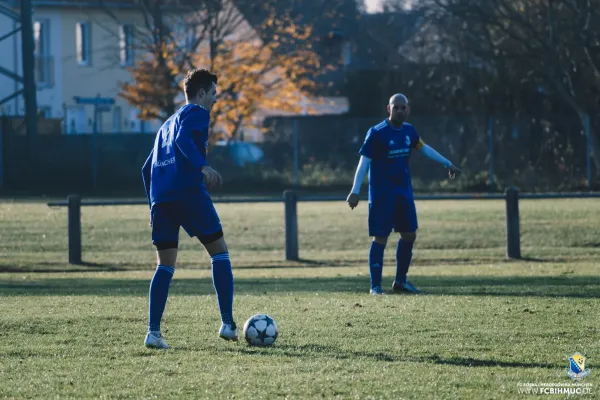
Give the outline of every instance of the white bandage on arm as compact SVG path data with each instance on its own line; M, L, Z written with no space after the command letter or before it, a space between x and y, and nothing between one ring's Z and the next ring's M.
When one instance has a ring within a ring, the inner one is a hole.
M437 162L445 166L445 167L449 167L453 164L450 161L445 158L434 149L425 143L421 148L420 150L424 155Z
M355 174L353 186L351 192L355 194L359 194L365 176L370 166L371 159L362 155L361 157Z

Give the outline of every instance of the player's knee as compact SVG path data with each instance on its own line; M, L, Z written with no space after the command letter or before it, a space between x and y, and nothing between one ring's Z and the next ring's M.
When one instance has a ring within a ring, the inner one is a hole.
M153 245L155 246L157 251L176 249L178 248L178 242L176 241L153 241Z
M417 233L415 232L401 232L400 235L402 240L407 242L411 242L411 243L415 242L417 237Z
M207 242L203 242L203 244L206 250L211 256L215 254L223 253L228 251L227 245L221 230L221 236L217 239L213 241Z
M384 246L387 244L388 237L386 236L374 236L373 239L373 241Z
M222 229L220 229L220 230L214 233L209 234L205 235L199 235L197 236L201 243L205 246L209 244L211 244L222 239L224 235Z
M169 247L161 250L157 249L157 259L158 265L164 265L169 266L174 268L176 264L178 248Z

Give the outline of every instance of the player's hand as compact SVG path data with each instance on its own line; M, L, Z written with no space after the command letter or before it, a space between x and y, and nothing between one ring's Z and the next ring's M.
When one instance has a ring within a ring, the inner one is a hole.
M448 167L449 171L449 178L452 179L453 179L461 172L459 168L452 164Z
M358 194L352 193L350 193L347 198L347 200L346 200L351 209L353 209L357 206L359 202L359 198Z
M209 166L205 166L202 168L202 172L204 175L204 182L208 189L209 188L216 187L221 185L222 183L222 178L218 172L213 169Z

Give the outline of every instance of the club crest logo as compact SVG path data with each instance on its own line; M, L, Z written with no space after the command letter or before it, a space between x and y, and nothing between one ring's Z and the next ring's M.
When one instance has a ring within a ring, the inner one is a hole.
M411 142L410 137L408 136L406 136L406 145L409 146L410 146Z
M577 381L582 379L590 374L591 370L589 369L585 369L585 357L579 353L575 353L574 355L569 358L569 366L566 370L567 375L572 379Z

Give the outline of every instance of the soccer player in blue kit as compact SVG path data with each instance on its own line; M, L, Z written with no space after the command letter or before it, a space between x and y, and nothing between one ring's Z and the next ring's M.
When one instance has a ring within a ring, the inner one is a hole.
M412 149L418 150L428 157L448 168L450 178L454 178L460 170L421 139L412 125L405 122L409 114L410 109L407 98L401 94L396 94L391 97L387 109L390 117L370 128L359 152L361 156L357 169L352 189L346 200L352 210L358 205L360 189L366 173L369 169L369 209L368 222L369 236L373 236L369 256L369 263L372 295L384 294L381 284L384 253L388 238L392 230L400 233L396 251L396 275L392 288L393 293L418 293L422 292L406 279L412 257L412 252L418 226L409 168L409 159Z
M183 81L186 104L164 122L157 134L153 148L141 171L150 208L150 224L152 228L152 242L156 248L158 265L150 284L149 297L149 323L145 343L147 347L164 349L169 348L161 334L160 326L176 264L180 226L192 237L197 237L211 257L213 283L222 320L219 336L227 340L238 341L238 332L232 313L234 286L231 264L220 221L207 189L222 184L221 175L208 165L206 156L210 112L216 100L216 86L219 78L209 70L196 69L187 73Z

